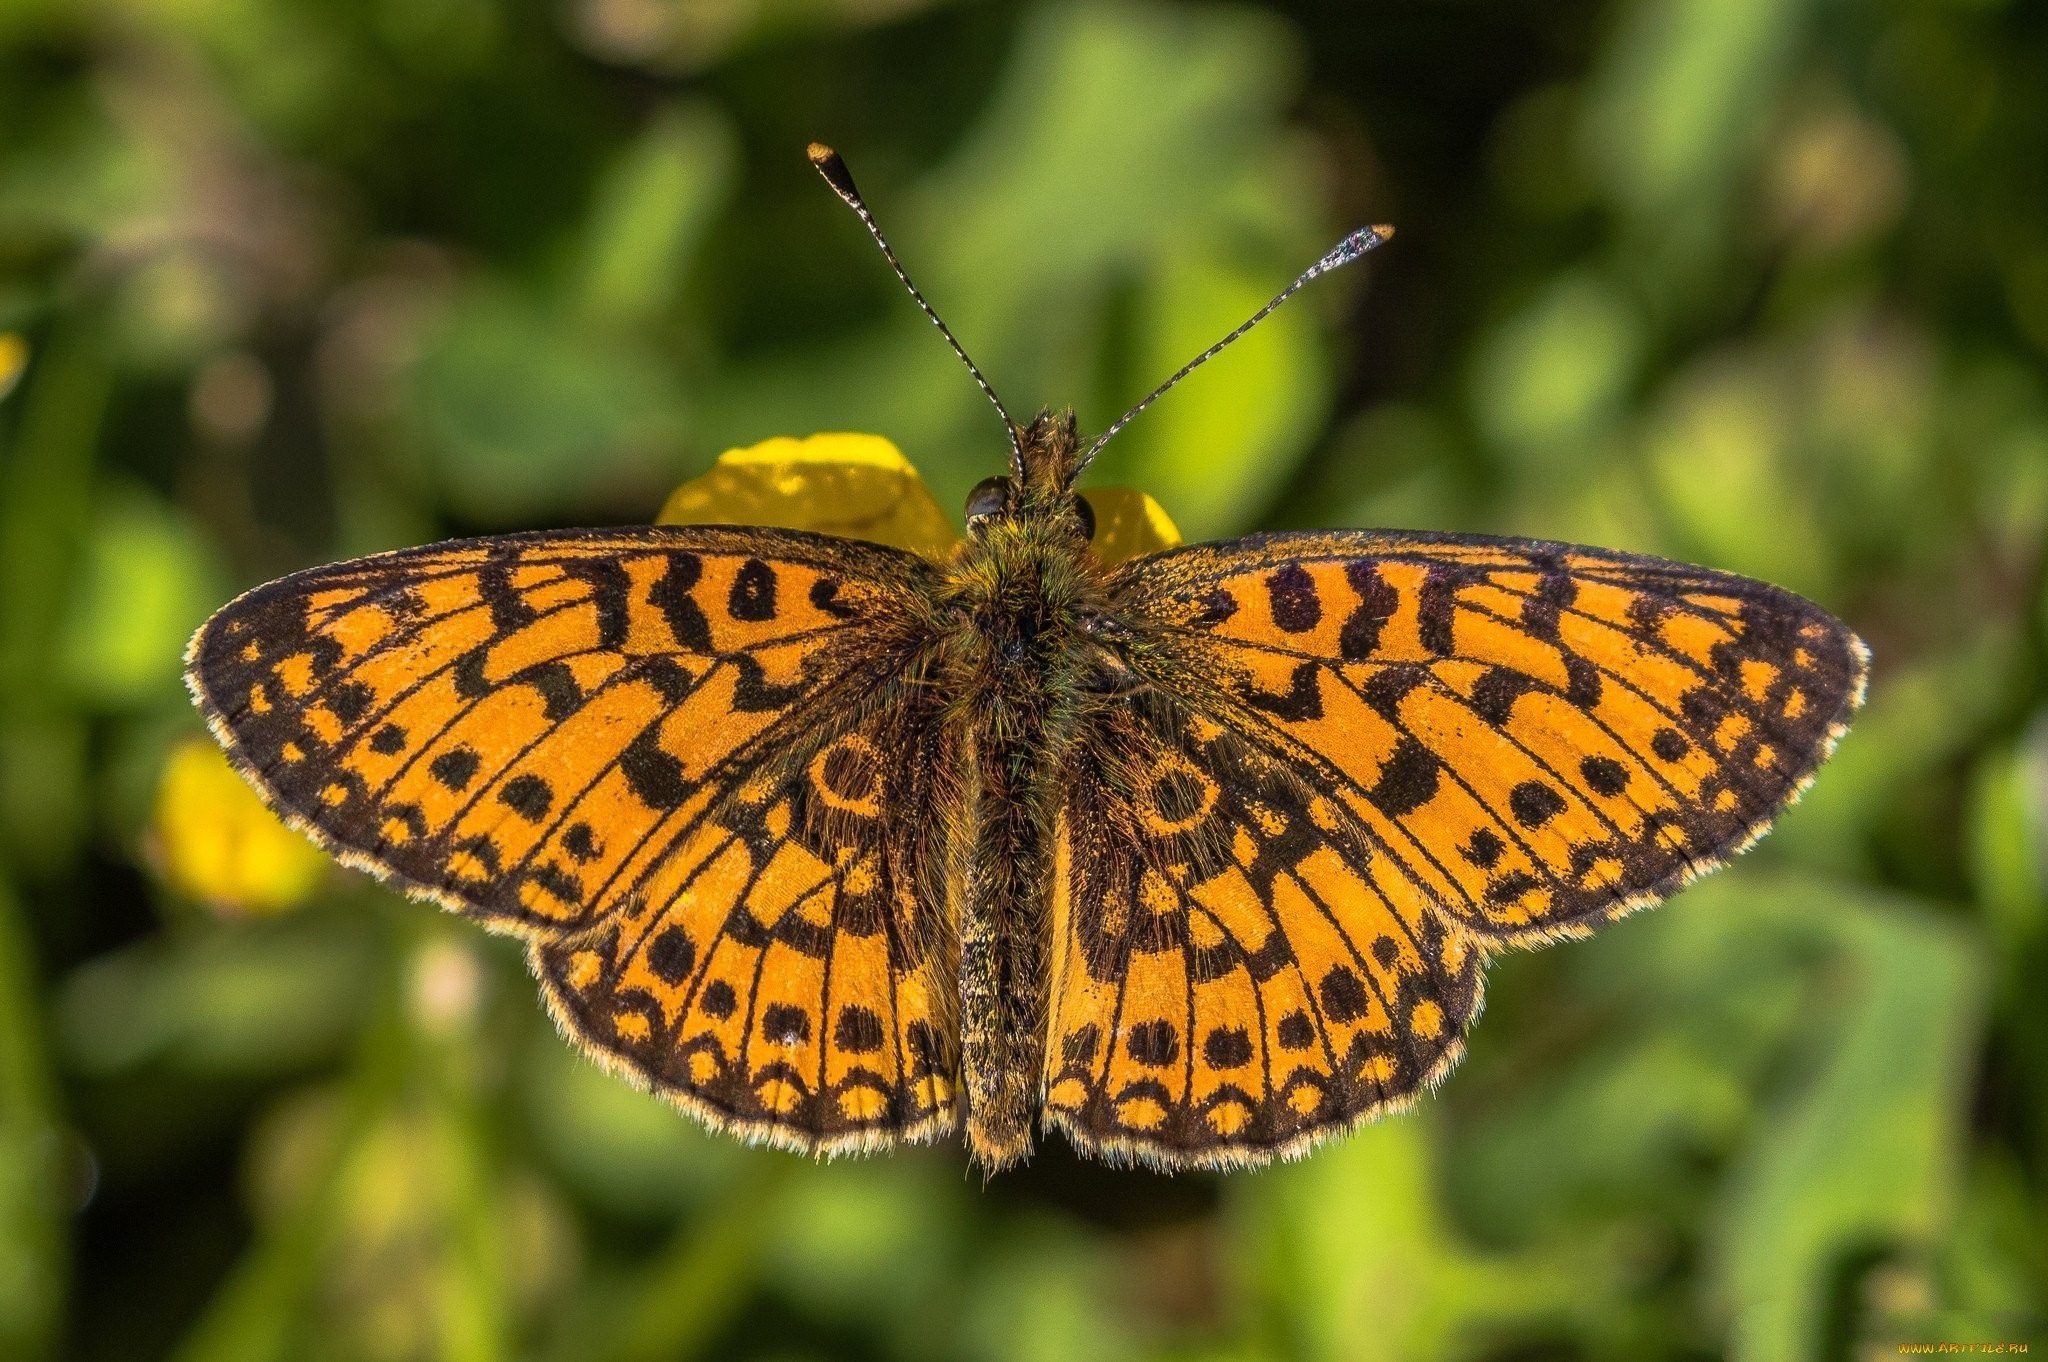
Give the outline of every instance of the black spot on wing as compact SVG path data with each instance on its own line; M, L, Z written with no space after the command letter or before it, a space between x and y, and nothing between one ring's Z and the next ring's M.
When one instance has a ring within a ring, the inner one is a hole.
M648 588L647 603L660 612L680 646L689 651L706 653L713 650L708 622L692 593L702 575L702 560L694 553L675 551L668 556L668 563L662 575Z
M650 728L642 732L629 743L619 757L619 767L637 798L650 809L666 812L679 807L688 796L690 786L680 761L661 747L654 730Z
M858 617L859 612L851 604L840 598L839 593L842 584L836 578L824 577L814 582L809 593L810 602L815 608L838 619L850 619Z
M1480 717L1493 726L1499 727L1509 719L1515 702L1522 696L1540 689L1541 685L1535 678L1527 673L1506 666L1490 666L1480 677L1473 690L1471 704Z
M540 777L529 773L516 776L505 784L498 794L499 801L528 821L537 820L545 815L552 803L553 792L547 781Z
M1565 800L1554 790L1538 781L1531 780L1519 783L1510 791L1509 802L1510 810L1517 822L1526 828L1537 829L1566 808Z
M1216 587L1198 599L1199 609L1192 622L1196 628L1213 630L1229 620L1238 612L1238 603L1232 594L1222 587Z
M734 619L752 622L762 622L773 619L777 612L777 579L774 569L758 558L749 558L738 569L728 595L728 610Z
M791 704L804 693L807 684L802 680L785 686L769 682L760 663L749 654L735 653L727 659L739 672L734 693L733 707L742 712L757 712L783 708Z
M861 1054L873 1053L883 1048L884 1028L878 1015L867 1007L855 1004L842 1007L834 1029L834 1043L836 1047L847 1052Z
M880 774L867 752L844 742L829 749L819 774L827 791L846 801L855 801L874 795L879 784Z
M568 664L556 660L530 669L517 678L520 683L531 687L542 696L544 716L551 722L559 722L574 713L583 702L584 694Z
M1365 1016L1369 1006L1369 996L1363 983L1355 971L1348 965L1339 964L1331 967L1321 981L1318 990L1326 1016L1336 1023L1349 1023Z
M646 951L647 964L656 976L671 986L679 985L690 976L696 959L695 947L688 935L680 926L670 925L655 936Z
M1412 738L1403 736L1381 769L1378 778L1366 792L1367 798L1387 816L1397 818L1413 812L1435 796L1440 781L1441 763L1433 753Z
M1498 862L1506 847L1502 839L1489 828L1481 828L1474 831L1468 842L1460 849L1467 862L1481 869L1488 869Z
M1353 561L1346 565L1346 577L1360 599L1340 629L1339 653L1346 662L1369 659L1376 649L1383 626L1398 608L1399 594L1369 562Z
M327 707L346 723L355 723L368 711L375 698L374 693L367 685L353 681L341 681L329 687L324 696Z
M800 1008L786 1004L774 1004L764 1009L761 1016L760 1029L763 1038L773 1043L788 1045L805 1043L809 1038L811 1031L809 1014Z
M614 559L594 557L565 563L564 572L589 585L598 623L598 647L617 650L625 645L630 629L630 579L623 565Z
M1249 1063L1253 1055L1253 1048L1248 1034L1242 1026L1213 1027L1204 1038L1203 1054L1207 1063L1214 1068L1231 1069Z
M1361 697L1380 714L1397 725L1401 725L1400 704L1410 692L1425 684L1429 673L1422 667L1390 664L1373 668L1364 683L1358 687Z
M481 764L477 753L466 747L457 747L439 755L428 765L431 776L446 788L456 792L464 789L474 777Z
M1627 787L1630 777L1628 769L1621 763L1609 757L1596 755L1583 758L1580 764L1580 771L1589 788L1604 796L1616 796Z
M1171 1022L1162 1019L1142 1022L1130 1027L1126 1042L1126 1048L1132 1059L1142 1064L1158 1067L1172 1063L1179 1053L1179 1039L1177 1029Z
M536 620L538 614L510 580L511 563L495 562L480 569L477 575L479 592L487 606L494 630L501 636L517 631Z
M1291 672L1288 692L1276 694L1248 681L1240 686L1239 693L1246 702L1285 721L1297 722L1322 718L1323 704L1317 676L1320 664L1302 661Z
M578 821L569 827L562 837L562 846L574 860L586 863L593 860L600 854L601 848L595 837L593 828L588 822Z
M1313 630L1321 621L1322 607L1312 575L1298 563L1288 563L1268 574L1265 581L1272 617L1278 628L1289 633L1301 633Z
M1683 758L1691 749L1691 744L1684 736L1671 727L1660 728L1651 738L1651 750L1661 759L1667 762L1675 762Z

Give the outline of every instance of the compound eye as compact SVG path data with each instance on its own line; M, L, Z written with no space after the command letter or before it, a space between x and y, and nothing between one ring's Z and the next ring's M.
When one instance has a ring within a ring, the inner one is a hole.
M1012 485L1009 477L999 475L984 479L971 490L966 501L965 517L970 527L982 520L1007 512L1010 508Z
M1075 511L1080 521L1084 539L1092 541L1095 535L1097 526L1095 513L1088 499L1078 493L1075 497Z

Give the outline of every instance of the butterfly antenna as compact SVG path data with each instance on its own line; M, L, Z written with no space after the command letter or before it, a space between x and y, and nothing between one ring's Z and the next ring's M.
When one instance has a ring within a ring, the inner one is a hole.
M890 267L920 309L936 327L1002 418L1010 442L1012 471L1021 482L1024 476L1023 453L1019 429L988 381L945 323L908 276L859 192L846 164L836 151L822 143L812 142L807 149L808 158L835 193L854 211L880 249Z
M1180 368L1111 425L1090 444L1075 466L1073 476L1077 477L1102 448L1138 415L1187 376L1237 340L1275 311L1312 280L1351 263L1391 238L1395 232L1391 226L1375 225L1352 232L1249 318Z

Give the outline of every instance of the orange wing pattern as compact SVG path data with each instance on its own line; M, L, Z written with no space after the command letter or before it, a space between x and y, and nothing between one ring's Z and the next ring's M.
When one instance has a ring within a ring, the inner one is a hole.
M254 590L219 612L193 640L187 679L224 745L269 802L345 860L527 940L563 1027L592 1050L713 1123L804 1150L884 1143L951 1127L953 1084L949 968L939 928L920 911L915 843L883 816L916 782L917 691L905 673L922 641L914 605L930 569L907 553L790 531L661 528L510 537L433 546L307 571Z
M1105 749L1124 755L1115 769L1077 781L1057 828L1045 1115L1087 1153L1169 1166L1233 1166L1298 1151L1319 1136L1403 1105L1449 1070L1462 1052L1462 1033L1480 1005L1481 954L1468 932L1430 910L1397 859L1376 854L1331 798L1305 783L1296 765L1273 757L1221 725L1158 701L1122 709L1108 721Z
M1115 823L1178 828L1183 808L1202 824L1141 844L1157 876L1120 882L1114 848L1069 832L1066 883L1055 893L1053 939L1064 948L1048 1040L1048 1108L1086 1146L1176 1162L1224 1163L1264 1157L1410 1096L1447 1069L1477 993L1475 950L1578 934L1659 898L1747 845L1812 777L1862 696L1867 652L1835 619L1790 593L1731 575L1615 553L1524 541L1363 532L1272 535L1151 555L1117 573L1118 607L1149 647L1132 661L1189 719L1131 737L1164 774L1124 777L1127 809L1071 809L1070 828ZM1120 921L1119 896L1225 941L1205 957L1147 928L1133 937L1095 931L1091 917ZM1129 1028L1159 1011L1186 1052L1178 1077L1130 1048L1165 1054ZM1273 1012L1305 1014L1317 1041L1302 1056L1283 1050ZM1338 1012L1370 1018L1352 1032L1332 1025L1330 984ZM1189 838L1220 839L1229 856L1203 858ZM1243 1028L1250 1048L1225 1039L1210 1057L1208 1035ZM1244 781L1254 792L1243 809L1229 802ZM1185 987L1182 1018L1163 1009Z

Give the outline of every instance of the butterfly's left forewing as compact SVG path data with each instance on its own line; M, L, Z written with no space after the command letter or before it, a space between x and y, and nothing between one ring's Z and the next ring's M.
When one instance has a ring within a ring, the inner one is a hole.
M909 670L923 642L918 604L930 571L912 555L844 540L779 531L660 527L641 530L514 536L428 547L307 571L257 589L223 609L195 637L187 676L218 736L270 804L346 860L527 940L563 1026L596 1053L712 1121L801 1149L847 1147L930 1133L952 1123L951 1003L942 929L924 908L922 844L904 813L934 729Z
M1660 897L1744 847L1804 786L1860 702L1867 654L1840 622L1791 593L1727 574L1623 554L1524 541L1363 532L1271 535L1156 554L1124 566L1112 580L1118 609L1143 645L1132 661L1158 699L1112 716L1138 767L1108 782L1078 781L1068 811L1063 884L1054 891L1055 980L1047 1056L1047 1110L1085 1146L1173 1162L1224 1163L1269 1156L1409 1098L1447 1069L1477 998L1477 959L1487 949L1578 934ZM1116 921L1144 907L1143 930L1104 933L1097 915ZM1116 862L1134 847L1140 866L1127 877ZM1093 835L1109 827L1138 829L1134 838Z

